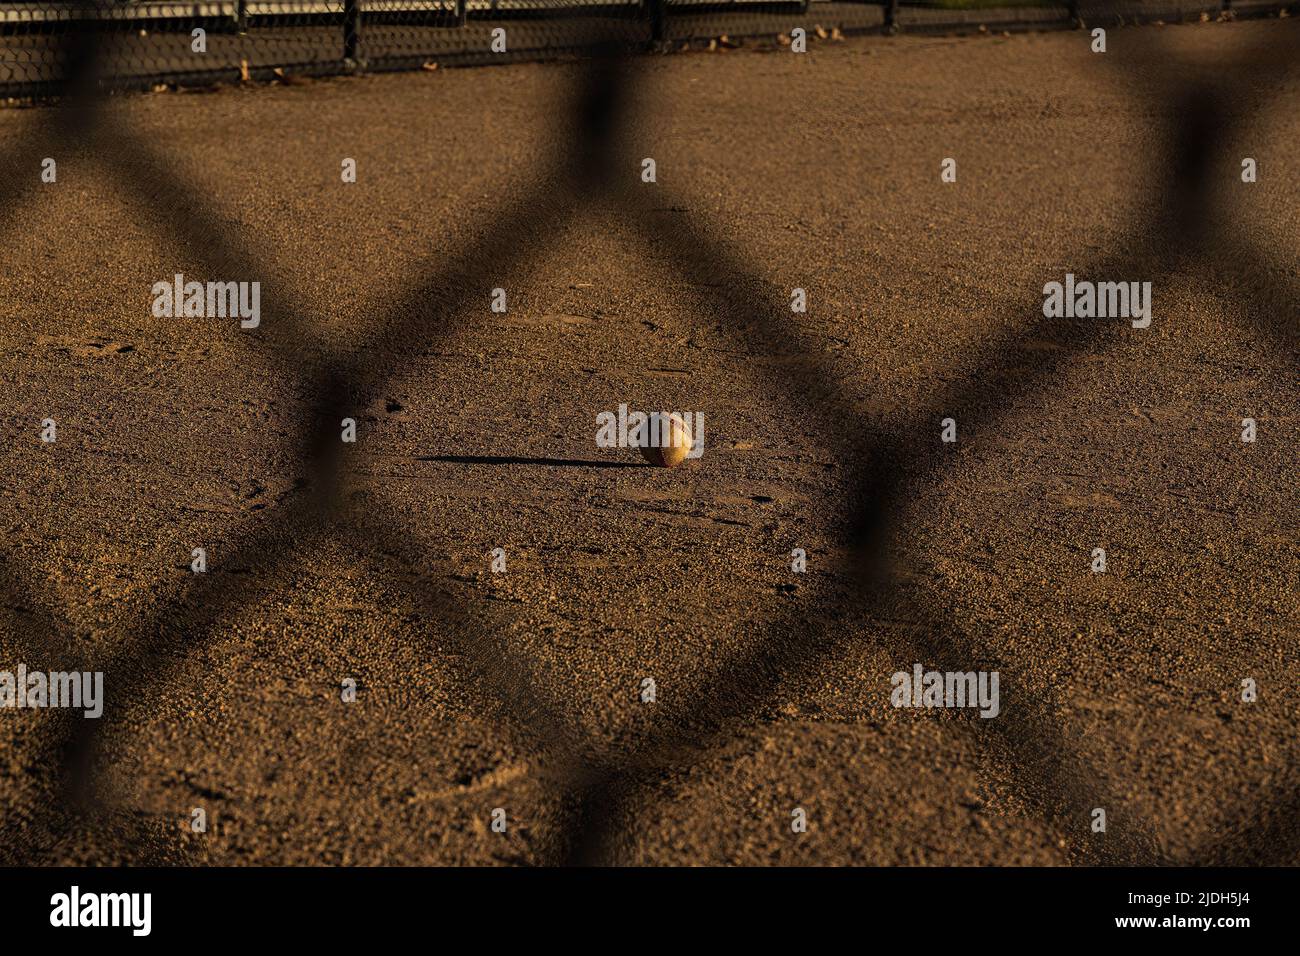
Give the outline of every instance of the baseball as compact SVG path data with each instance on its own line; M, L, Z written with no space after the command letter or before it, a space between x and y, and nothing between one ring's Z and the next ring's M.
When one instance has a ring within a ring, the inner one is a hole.
M684 461L693 444L690 430L682 418L676 413L666 414L659 411L649 414L647 442L638 446L643 457L653 465L661 467L674 467ZM660 444L654 444L657 438Z

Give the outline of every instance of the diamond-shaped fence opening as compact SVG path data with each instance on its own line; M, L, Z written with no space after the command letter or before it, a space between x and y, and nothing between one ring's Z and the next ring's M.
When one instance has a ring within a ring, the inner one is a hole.
M675 221L670 228L608 175L623 126L622 106L636 74L618 54L706 33L722 14L772 27L851 8L847 25L865 9L880 19L881 7L843 4L790 4L770 12L687 3L602 4L519 2L106 3L1 5L6 82L28 92L61 93L58 134L96 139L102 159L128 193L174 205L176 240L201 262L229 267L247 256L225 242L199 192L177 176L149 143L96 110L96 91L163 75L198 79L302 66L357 69L409 66L445 50L481 58L500 22L519 56L545 51L596 52L558 113L571 125L565 149L541 163L533 192L494 215L490 225L366 332L361 352L385 354L403 342L435 347L483 289L525 267L538 250L532 238L556 232L590 202L607 198L629 207L646 244L669 252L672 265L698 293L700 305L743 343L764 342L775 352L809 354L754 270L708 223ZM709 705L690 700L669 704L628 760L596 758L531 689L527 664L499 647L463 639L460 649L503 705L544 748L551 783L570 795L574 819L560 862L607 863L633 805L670 768L686 767L772 703L786 678L829 657L854 638L828 628L820 608L774 615L764 641L700 679L730 689ZM1079 270L1101 275L1139 263L1154 278L1211 253L1261 263L1260 252L1238 236L1208 235L1202 225L1213 188L1206 166L1262 101L1248 93L1288 76L1298 45L1289 32L1248 53L1215 89L1131 89L1131 93L1189 103L1158 162L1170 184L1155 218L1134 228L1129 245ZM255 554L275 568L292 562L303 542L346 531L378 555L400 555L411 546L403 529L384 516L357 513L339 493L339 420L379 396L391 375L369 372L345 354L307 368L285 362L282 375L319 399L297 424L299 490L280 506L235 529L226 547L227 562ZM931 424L930 413L876 429L843 427L858 418L824 362L771 383L789 401L811 410L849 480L846 547L854 556L857 591L848 612L871 615L890 597L877 561L911 492L945 466L945 458L908 438ZM974 723L981 745L1008 767L1043 767L1040 788L1018 795L1044 821L1080 820L1099 800L1097 778L1046 701L1023 699L993 727ZM976 407L981 394L1026 394L1040 390L1101 336L1100 326L1068 325L1034 313L985 347L975 372L956 383L942 403L948 409ZM152 660L169 641L198 645L248 596L238 577L194 576L134 630L118 662ZM56 723L44 751L65 766L64 805L43 808L55 825L96 809L91 771L98 737L115 716L111 703L103 721ZM0 555L0 587L26 615L15 627L34 656L81 669L65 624L22 570ZM1265 269L1256 276L1248 314L1286 356L1294 355L1300 291L1295 282ZM1262 805L1237 852L1256 860L1287 860L1297 851L1294 827L1280 826L1300 798L1300 786L1289 779ZM930 627L915 645L917 659L954 665L991 656L992 648L952 640L941 595L931 593ZM1157 840L1143 821L1120 819L1099 851L1076 862L1163 862ZM271 281L265 307L282 318L251 339L268 346L315 342L310 317ZM426 583L398 575L413 604L452 626L462 613ZM1069 20L1154 17L1155 3L1070 7ZM122 698L146 697L167 671L128 667ZM882 23L906 25L922 8L884 7ZM215 60L196 68L193 30L202 30ZM967 430L995 429L997 411L964 419ZM9 182L4 200L7 219L28 188ZM1115 81L1135 87L1137 73L1110 65ZM16 142L6 147L15 168L31 146ZM1045 355L1025 343L1054 340L1061 348ZM1219 858L1223 847L1208 847L1194 860ZM785 638L797 624L804 635L797 644ZM1210 12L1185 4L1182 13Z

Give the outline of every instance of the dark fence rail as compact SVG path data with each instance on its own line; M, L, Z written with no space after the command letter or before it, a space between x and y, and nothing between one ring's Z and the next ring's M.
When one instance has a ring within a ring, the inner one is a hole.
M0 97L11 99L56 94L63 74L65 41L70 33L96 32L99 84L116 90L270 79L290 74L313 75L424 68L587 54L597 50L666 50L763 38L789 44L794 30L804 29L808 44L839 36L870 32L1038 29L1277 14L1291 5L1277 0L947 0L848 2L841 0L191 0L58 0L46 3L0 3Z

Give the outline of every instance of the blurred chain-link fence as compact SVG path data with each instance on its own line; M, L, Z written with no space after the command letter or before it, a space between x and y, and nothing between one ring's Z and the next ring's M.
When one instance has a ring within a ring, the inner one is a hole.
M1283 11L1288 4L1274 0L942 0L859 2L820 0L203 0L194 3L151 0L59 0L43 3L0 3L0 98L22 98L56 93L64 70L64 41L70 33L96 34L99 83L116 89L147 88L161 84L194 85L289 76L405 69L582 54L598 50L678 49L696 45L728 46L756 38L789 44L795 28L804 28L809 43L868 31L1006 29L1213 18Z
M107 85L260 75L277 69L318 72L626 48L647 49L705 38L776 35L812 23L810 38L851 29L1101 23L1227 16L1281 7L1157 2L943 11L928 7L811 3L808 8L750 5L481 2L161 3L84 1L22 6L3 3L5 84L36 90L77 92L87 76ZM407 573L427 558L398 559L416 546L406 529L376 509L349 508L341 495L339 423L354 409L370 407L396 370L387 362L366 364L359 356L396 354L396 342L418 342L431 353L492 282L528 265L540 244L599 196L625 203L648 248L662 249L707 310L742 341L767 343L778 355L812 355L813 350L780 321L760 273L712 223L693 217L656 218L622 192L615 178L619 114L631 82L613 56L573 73L573 90L553 115L569 126L523 199L484 219L483 232L424 277L348 349L318 363L302 359L319 332L310 315L274 290L263 301L279 319L263 332L271 354L294 358L283 374L316 401L303 404L299 422L300 494L234 533L223 547L228 568L255 554L273 570L300 559L303 547L340 532L393 564L409 599L456 640L460 612L425 574ZM556 844L556 863L613 861L632 806L672 766L687 765L772 703L789 677L837 654L851 632L837 625L845 613L881 615L894 591L879 562L883 544L917 485L951 461L915 439L934 411L918 409L884 427L837 427L858 417L831 367L819 360L774 384L792 407L806 407L838 441L839 466L852 475L847 537L860 587L835 595L836 616L794 605L771 619L763 638L704 677L701 686L727 687L710 708L689 694L659 705L662 723L625 757L598 756L530 682L527 663L493 643L461 640L458 646L492 694L545 744L571 807L566 842ZM1123 247L1077 269L1078 274L1163 276L1208 256L1254 266L1247 315L1289 355L1296 292L1245 232L1217 235L1211 157L1223 156L1233 131L1263 100L1254 91L1281 83L1296 60L1292 34L1247 49L1223 70L1218 85L1155 84L1129 62L1125 88L1175 106L1166 150L1156 157L1167 188ZM258 275L232 230L223 229L203 191L180 176L148 137L100 110L51 110L48 117L65 141L93 142L96 155L142 207L166 205L172 237L214 274ZM1027 810L1069 832L1091 807L1120 802L1077 747L1048 704L1028 696L997 727L977 730L1016 780L1025 765L1045 768L1014 797ZM224 616L251 598L244 575L196 574L146 615L104 667L123 682L117 701L149 700L181 655L174 648L203 646ZM1086 350L1100 345L1103 327L1060 328L1034 304L1029 324L1012 323L934 407L982 409L964 420L966 429L992 431L1012 404L978 400L981 395L1032 394ZM65 722L21 766L68 768L50 776L49 799L1 819L0 860L39 860L48 843L85 837L70 821L93 788L97 736L127 704L113 703L105 721ZM1299 790L1286 778L1256 801L1263 812L1243 809L1246 826L1199 849L1187 864L1240 856L1252 863L1294 861ZM81 660L86 652L58 611L45 610L33 584L0 561L0 586L30 660ZM1071 853L1076 862L1167 863L1158 832L1133 814L1094 849L1080 843ZM999 659L983 638L960 639L939 599L933 628L919 628L912 658L963 669L971 662ZM14 139L6 168L35 170L44 144ZM30 193L35 175L5 179L0 221ZM124 813L127 837L141 821Z

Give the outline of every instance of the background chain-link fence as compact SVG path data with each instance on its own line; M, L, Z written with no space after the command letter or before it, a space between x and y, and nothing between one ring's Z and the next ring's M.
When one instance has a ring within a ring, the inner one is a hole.
M67 65L61 61L62 39L73 32L99 35L99 83L119 90L163 84L199 85L225 81L268 80L290 74L307 75L428 68L436 64L472 64L588 53L598 50L678 49L695 45L728 45L754 37L787 42L793 28L804 27L812 43L832 36L883 30L998 30L1241 16L1285 10L1287 3L1276 0L938 0L862 2L792 0L210 0L183 3L158 0L57 0L47 3L0 3L0 97L16 98L54 94Z

